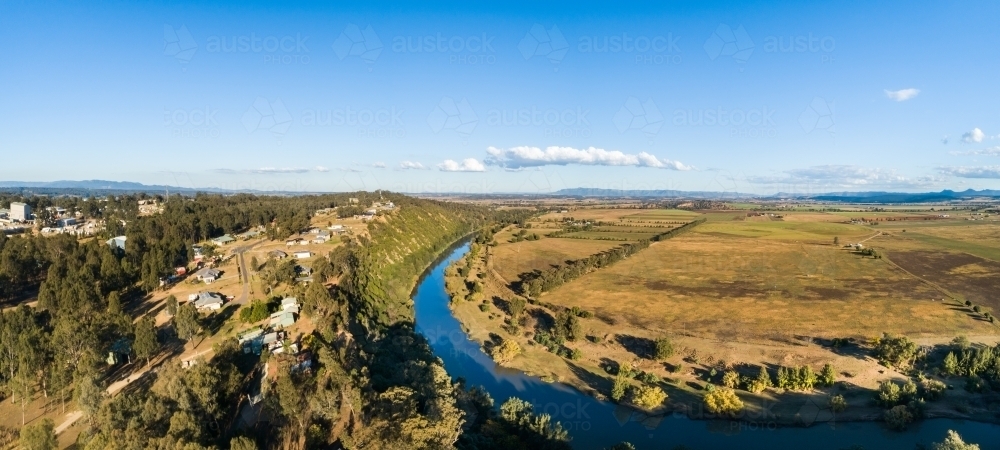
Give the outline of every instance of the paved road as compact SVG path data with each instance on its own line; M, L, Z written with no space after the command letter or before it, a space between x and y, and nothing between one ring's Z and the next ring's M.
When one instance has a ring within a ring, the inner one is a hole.
M237 256L237 262L240 272L240 279L242 286L242 291L239 297L233 301L237 304L245 304L248 302L250 294L250 282L248 266L245 261L244 253L252 249L263 242L263 240L259 240L251 244L235 247L231 252Z

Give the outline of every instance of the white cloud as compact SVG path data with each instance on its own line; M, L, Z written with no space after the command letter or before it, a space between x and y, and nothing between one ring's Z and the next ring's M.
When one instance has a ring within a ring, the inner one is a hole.
M963 134L962 138L963 142L968 143L980 143L986 138L985 134L980 128L975 128L970 131Z
M994 146L996 147L985 148L987 149L964 151L952 151L951 154L953 155L970 156L1000 156L1000 146Z
M372 164L372 167L377 168L385 168L388 166L383 162L376 162Z
M359 173L363 172L362 170L357 168L351 167L343 167L338 169L339 171L346 172Z
M964 167L943 167L939 168L939 171L944 174L962 178L1000 179L1000 165L994 166Z
M460 163L453 160L446 160L437 166L441 171L454 172L483 172L486 170L484 164L473 158L466 158Z
M508 169L516 169L549 165L566 165L571 164L609 166L629 166L663 168L678 170L691 170L690 166L685 165L680 162L667 159L660 159L650 153L627 154L617 150L608 150L592 147L585 149L579 149L568 147L551 146L544 149L537 147L519 146L506 149L491 147L487 149L488 156L486 160L487 164L499 166Z
M216 173L231 174L297 174L308 173L311 169L301 168L285 168L263 167L258 169L216 169Z
M424 165L418 162L406 161L402 161L399 166L402 169L410 169L423 170L427 168Z
M807 185L822 188L868 189L879 188L895 188L899 189L929 187L944 181L940 177L926 176L913 178L902 175L891 169L869 168L852 165L823 165L785 171L781 175L773 176L754 176L748 177L748 181L757 184L772 184Z
M316 166L315 170L318 172L329 172L329 169L323 166Z
M884 90L886 96L890 99L899 102L905 101L915 97L920 93L919 89L912 88L903 89L894 91L888 90Z

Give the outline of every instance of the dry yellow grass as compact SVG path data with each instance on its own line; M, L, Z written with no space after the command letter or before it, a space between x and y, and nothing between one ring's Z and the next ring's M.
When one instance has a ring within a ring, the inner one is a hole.
M553 238L543 238L536 241L524 241L513 243L498 240L501 244L494 249L493 258L494 267L498 270L502 277L509 282L516 280L521 273L545 269L553 265L564 264L565 260L579 259L618 246L622 242Z
M839 247L745 237L706 235L699 232L655 244L637 255L613 266L587 275L543 296L543 300L560 305L582 307L609 321L623 321L642 328L724 338L783 338L798 335L821 337L874 336L887 332L919 335L991 334L997 332L995 327L971 319L941 302L941 293L897 269L886 261L863 258Z

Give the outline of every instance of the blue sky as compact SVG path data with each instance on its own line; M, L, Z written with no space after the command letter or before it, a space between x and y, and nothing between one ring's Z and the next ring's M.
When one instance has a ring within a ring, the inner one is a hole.
M943 3L917 7L908 2L793 2L550 4L505 2L492 4L440 3L433 6L361 2L53 3L0 2L0 154L0 180L108 179L196 187L329 191L386 189L408 192L545 192L574 187L735 191L756 193L861 190L914 191L1000 187L1000 122L998 114L998 2Z

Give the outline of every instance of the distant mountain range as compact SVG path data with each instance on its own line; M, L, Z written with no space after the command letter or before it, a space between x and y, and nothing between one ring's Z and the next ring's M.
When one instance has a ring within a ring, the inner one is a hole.
M515 195L618 198L669 198L719 200L760 199L765 200L790 199L853 203L918 203L951 201L978 198L991 198L1000 199L1000 190L971 190L960 191L944 190L939 192L907 193L874 191L868 192L836 192L813 194L779 193L771 195L764 195L733 192L664 190L625 190L586 188L562 189L551 194L519 194L509 193L483 194L487 196ZM103 180L62 180L48 182L0 181L0 190L30 190L42 193L70 193L70 191L115 192L177 193L190 194L197 192L225 193L248 192L263 194L305 194L300 192L272 192L240 190L240 191L217 188L191 188L162 185L146 185L141 183Z
M0 188L57 189L74 189L120 191L151 192L168 190L178 192L211 191L219 192L224 190L214 188L194 189L160 185L146 185L141 183L101 180L59 180L61 181L45 182L0 181Z
M884 192L839 192L812 194L779 193L771 195L764 195L729 192L662 190L621 190L586 188L561 189L553 195L577 197L634 198L683 198L712 200L763 199L791 199L854 203L915 203L948 201L977 198L1000 198L1000 190L982 190L978 191L970 189L959 192L944 190L940 192L912 193Z

